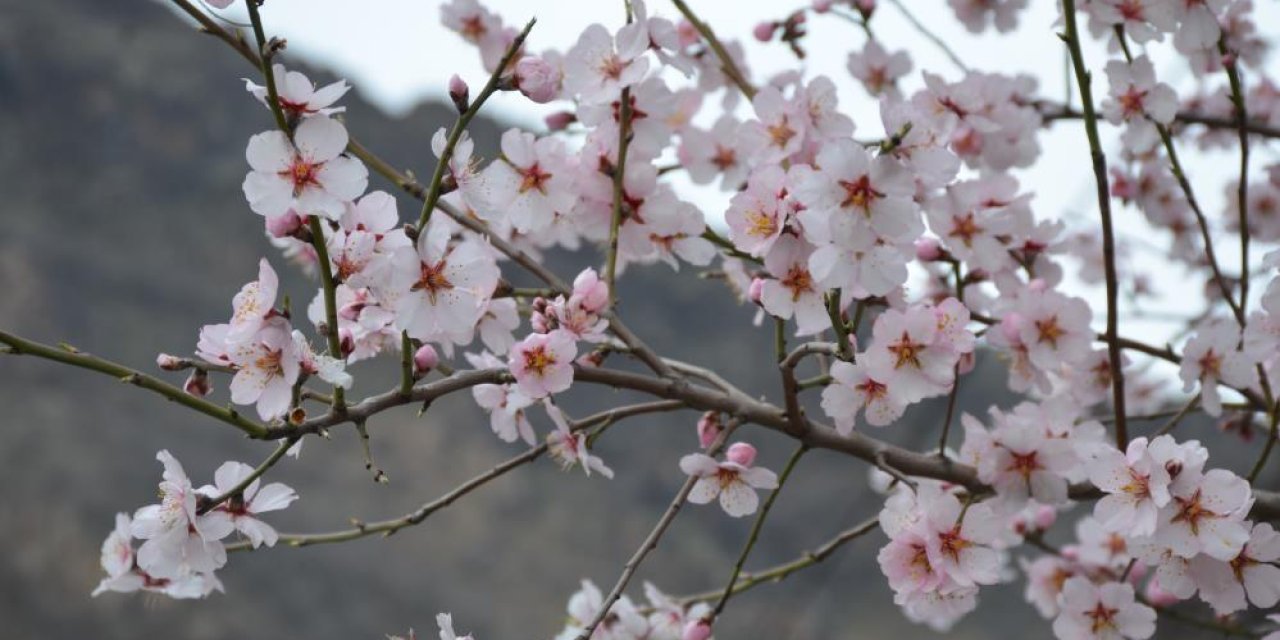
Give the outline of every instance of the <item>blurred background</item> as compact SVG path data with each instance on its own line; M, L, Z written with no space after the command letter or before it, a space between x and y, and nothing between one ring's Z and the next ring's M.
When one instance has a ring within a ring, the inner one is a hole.
M676 461L696 446L693 411L630 420L612 430L595 451L618 473L612 481L561 470L545 458L493 483L393 538L234 555L220 574L228 593L192 603L138 595L88 596L100 578L99 548L116 514L153 501L161 470L154 451L169 448L200 484L227 458L256 464L272 447L105 377L29 358L0 357L0 636L8 638L378 638L413 627L433 638L435 612L452 610L456 626L483 640L552 637L563 625L566 600L586 577L606 591L682 482ZM193 30L161 3L82 0L0 1L0 328L44 342L64 342L153 374L156 353L191 354L199 325L225 320L233 293L255 276L258 257L270 257L297 309L313 296L315 284L289 267L262 235L262 220L249 212L241 194L246 139L270 126L270 116L241 89L252 70L224 45ZM351 428L335 429L332 440L309 439L300 460L284 460L269 476L297 488L302 499L269 521L285 532L318 532L345 528L350 518L375 520L399 516L523 449L499 442L467 395L438 402L420 419L413 406L381 415L370 425L373 453L391 483L375 484ZM877 530L782 584L762 586L735 599L716 634L720 639L933 637L900 616L874 559L885 538ZM718 369L750 393L779 399L769 341L720 284L676 275L663 266L628 271L620 286L624 315L657 350ZM769 520L748 571L792 559L878 511L881 501L866 488L867 465L816 451L804 459ZM645 579L674 595L722 587L750 526L711 507L686 509L639 573L629 594L638 599ZM354 133L396 166L430 175L429 136L453 120L452 108L374 92L348 95L346 121ZM982 590L981 604L948 638L1039 637L1049 633L1014 583ZM961 409L979 413L992 403L1009 407L1002 366L991 354L980 354L978 371L962 380ZM923 449L936 441L942 405L919 405L886 436ZM386 389L396 380L393 363L377 360L356 367L357 396ZM762 463L778 470L792 449L786 441L748 427L738 435L760 447ZM627 398L598 388L577 391L568 407L577 416ZM286 60L322 83L335 78L332 59L304 64L307 43ZM503 124L479 119L470 128L482 155L491 156ZM595 263L595 255L550 255L548 262L565 275ZM448 55L417 61L438 78L449 76ZM434 1L422 33L457 44L436 22ZM536 123L536 115L514 113L499 97L496 113L515 122ZM1163 622L1160 637L1189 637L1185 629ZM1188 436L1214 428L1194 418L1182 427ZM215 399L225 400L226 379L215 376ZM416 214L416 203L401 197L402 218ZM1235 454L1214 452L1229 467ZM375 178L369 188L392 189Z

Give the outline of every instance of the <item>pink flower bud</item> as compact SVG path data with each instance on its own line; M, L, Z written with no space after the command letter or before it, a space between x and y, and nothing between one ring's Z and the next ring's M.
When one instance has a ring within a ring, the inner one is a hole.
M976 357L973 352L961 353L958 362L959 370L959 374L966 374L972 372L976 365Z
M188 394L197 397L203 397L210 393L212 389L207 373L201 369L195 369L189 376L184 383L183 389Z
M817 13L825 13L829 11L833 5L833 0L813 0L811 7Z
M294 210L291 209L282 215L271 218L267 218L265 223L268 234L275 238L284 238L293 236L302 226L302 220Z
M704 450L710 447L723 430L723 426L720 420L719 412L709 411L702 415L697 424L697 432L700 445Z
M343 328L338 331L340 348L344 357L348 356L355 350L355 341L353 332L348 328Z
M1057 512L1052 506L1042 505L1038 509L1034 515L1034 524L1038 530L1046 530L1052 526L1056 520Z
M157 356L156 363L159 368L166 371L177 371L183 369L183 363L181 359L175 356L168 354L162 353Z
M930 262L940 260L943 256L943 252L939 241L934 238L922 237L915 241L915 250L917 259L924 262Z
M560 131L565 129L571 124L577 120L576 116L573 112L565 111L561 111L549 115L545 117L544 122L550 131Z
M1020 334L1021 328L1024 322L1022 315L1016 312L1010 312L1005 314L999 326L1000 333L1010 344L1017 344L1021 342Z
M1069 561L1074 562L1079 560L1079 548L1074 545L1069 545L1062 548L1061 553L1062 558Z
M761 304L761 299L765 280L757 277L752 280L748 289L748 297L754 304Z
M751 467L756 457L757 452L753 445L742 442L737 442L730 446L726 454L726 458L730 461L745 467Z
M344 320L353 321L357 320L361 312L366 305L363 301L354 301L338 309L337 315Z
M425 344L418 348L413 357L414 366L416 374L420 376L424 375L439 365L439 358L435 349L430 344Z
M712 634L711 623L704 619L697 619L689 622L685 627L682 634L682 640L707 640Z
M1150 604L1158 608L1171 606L1181 601L1178 597L1164 590L1160 585L1158 579L1153 579L1148 584L1145 590L1145 597ZM1135 568L1140 565L1135 565Z
M855 0L854 5L865 17L874 12L877 6L877 0Z
M701 41L701 35L693 24L687 20L683 19L677 24L676 31L679 45L683 48L693 46Z
M466 82L458 75L454 73L449 80L448 89L449 95L455 107L459 112L463 112L467 110L469 106L469 88Z
M525 56L518 61L515 68L515 82L519 91L535 103L546 103L556 98L559 92L560 74L558 70L544 59L538 56Z
M1148 566L1139 561L1134 563L1133 567L1129 570L1129 574L1127 577L1127 581L1135 585L1142 581L1148 570Z
M753 30L754 37L761 42L769 42L772 38L774 32L780 24L776 22L767 21L758 23Z

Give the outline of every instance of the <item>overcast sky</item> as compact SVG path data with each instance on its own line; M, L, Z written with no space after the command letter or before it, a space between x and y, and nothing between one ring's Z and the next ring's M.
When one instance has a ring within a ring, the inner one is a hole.
M476 88L487 79L475 49L440 24L438 0L270 0L262 10L268 32L289 39L289 56L302 57L348 79L364 97L393 114L403 113L422 100L443 98L448 78L456 72ZM962 29L943 0L905 0L916 16L950 44L972 69L1010 74L1027 73L1039 79L1043 96L1061 100L1065 91L1063 46L1053 33L1057 3L1037 0L1024 13L1017 33L973 35ZM1045 131L1040 138L1043 154L1034 169L1017 172L1025 190L1037 194L1033 204L1038 217L1060 217L1072 225L1096 224L1093 178L1080 122L1068 120ZM842 110L854 117L860 136L874 137L881 134L876 103L852 80L845 67L848 52L861 47L865 37L857 27L836 17L811 16L805 46L810 56L803 62L806 76L827 75L839 86ZM483 3L510 24L519 26L535 15L539 21L528 40L530 50L567 49L586 26L597 21L615 30L624 20L622 0L488 0ZM783 44L759 45L751 37L752 26L763 20L780 18L804 1L748 0L689 0L689 4L723 39L741 39L748 44L748 62L756 82L776 72L795 68L797 61ZM918 72L923 68L956 80L960 73L934 45L921 37L890 3L883 2L873 21L877 36L891 49L909 49L916 67L904 88L908 93L922 84ZM1222 156L1205 157L1184 144L1182 153L1207 212L1215 216L1223 205L1222 185L1233 165ZM1156 286L1163 295L1150 310L1191 315L1200 310L1188 308L1184 273L1166 268L1149 252L1136 248L1133 256L1156 275ZM486 105L487 114L536 131L541 129L541 117L557 107L534 104L511 93L497 96ZM1184 64L1167 55L1167 43L1151 51L1159 77L1185 92L1196 86ZM727 196L675 179L682 196L699 205L715 225L720 223ZM1166 234L1151 231L1136 212L1121 209L1118 219L1119 232L1125 237L1163 243ZM1105 95L1105 52L1098 46L1085 52L1095 73L1095 94ZM1258 24L1280 24L1280 2L1259 2ZM1142 323L1131 324L1127 333L1167 336L1169 325ZM1076 289L1092 302L1100 325L1105 309L1100 290ZM649 0L649 14L677 18L675 8L663 0ZM1219 253L1225 264L1238 263L1237 249L1229 245ZM1116 149L1116 131L1103 124L1105 142ZM244 21L243 11L232 9L222 13L232 19ZM1262 160L1275 161L1274 155L1258 154Z

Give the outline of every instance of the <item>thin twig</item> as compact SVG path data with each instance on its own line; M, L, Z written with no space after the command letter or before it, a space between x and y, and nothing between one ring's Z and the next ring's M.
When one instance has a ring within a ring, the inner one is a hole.
M741 71L724 46L708 25L696 16L683 0L671 0L680 12L706 40L710 48L720 61L723 72L739 89L749 100L754 98L756 91Z
M774 489L761 508L754 522L746 543L740 553L721 596L711 612L707 617L709 621L718 618L723 612L734 591L733 587L737 582L743 566L751 551L757 542L764 523L772 507L789 477L800 459L808 450L808 446L801 444L790 457L778 479L778 486Z
M879 522L878 517L873 517L840 533L827 542L811 551L806 551L795 560L753 573L741 573L736 581L729 590L731 595L736 595L763 584L780 581L794 573L822 562L842 546L876 529ZM725 588L681 597L676 600L683 605L687 605L699 602L717 601L725 596Z
M1115 436L1118 448L1124 450L1128 442L1128 436L1125 412L1124 376L1118 330L1118 298L1119 288L1116 270L1115 243L1112 221L1109 182L1105 155L1101 147L1091 90L1091 76L1085 66L1076 23L1075 0L1062 0L1065 31L1062 37L1071 53L1073 68L1080 91L1086 133L1089 143L1102 228L1107 306L1107 343L1112 377L1113 405L1116 411Z
M889 0L891 4L895 6L903 16L919 33L938 47L961 72L969 73L970 69L942 38L935 34L916 18L900 0Z
M619 235L624 215L625 178L627 153L629 148L632 113L630 87L622 89L620 101L617 161L613 166L612 183L612 209L606 260L605 277L608 286L610 309L615 306L617 297L616 290L616 273L619 248Z
M500 89L502 78L515 56L522 48L525 40L536 22L536 18L532 18L510 44L483 88L475 98L459 116L450 131L433 173L417 224L418 231L422 232L426 227L442 192L442 182L455 148L470 122L478 113L490 96Z
M277 463L290 448L296 443L298 439L290 439L279 443L274 452L249 474L234 486L222 494L206 501L202 501L196 513L200 514L206 513L226 501L244 492L254 481L258 479Z
M659 541L686 502L691 491L700 478L692 475L687 478L658 521L632 556L626 563L617 581L598 609L596 615L583 629L579 634L577 640L588 640L597 628L609 614L613 605L620 597L636 571L651 551L657 547ZM737 426L738 422L731 422L725 430L721 432L706 454L712 456L717 454Z
M228 407L221 407L201 398L188 394L180 388L120 364L82 352L68 344L56 347L25 339L0 330L0 342L9 346L6 356L29 355L105 374L123 382L154 392L172 401L233 426L253 438L266 438L270 432L269 428L242 416L236 411Z

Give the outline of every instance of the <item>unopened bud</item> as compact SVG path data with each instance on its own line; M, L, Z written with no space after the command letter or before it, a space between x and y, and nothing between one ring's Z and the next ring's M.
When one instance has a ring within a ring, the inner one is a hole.
M854 3L855 8L857 9L864 18L868 18L875 10L877 6L877 0L855 0Z
M976 357L973 352L961 353L957 364L959 368L958 372L962 375L972 372L976 365Z
M826 13L833 7L833 0L813 0L811 7L816 13Z
M344 328L339 330L338 334L339 338L339 346L344 358L350 355L355 350L355 341L353 332L348 328Z
M1037 529L1042 531L1046 530L1052 526L1056 520L1057 512L1053 507L1046 505L1041 505L1034 515L1033 522Z
M535 103L547 103L556 98L559 92L561 79L560 72L551 64L541 57L537 56L525 56L518 61L515 67L515 82L519 91Z
M713 411L708 411L702 415L697 424L697 432L700 445L704 450L710 447L724 429L720 419L720 413Z
M183 388L186 393L195 397L203 397L211 392L211 384L208 379L208 375L203 369L194 369L184 383Z
M754 304L762 304L761 299L762 299L763 287L765 283L764 279L756 277L752 280L748 289L748 297Z
M753 34L756 39L761 42L769 42L772 38L775 31L779 27L779 22L768 21L757 23L753 30Z
M558 131L562 131L577 120L576 116L573 112L565 111L561 111L549 115L545 117L544 121L549 130L553 132Z
M284 238L294 236L302 227L302 220L294 210L290 209L281 215L267 218L265 223L268 234L275 238Z
M943 257L944 253L939 241L934 238L923 237L915 240L915 250L917 259L923 262L931 262L939 260Z
M184 364L181 358L168 354L162 353L157 356L156 363L159 368L166 371L177 371L184 368Z
M757 452L754 446L744 442L738 442L730 446L726 454L726 458L730 461L745 467L751 467L756 457Z
M305 421L307 415L305 409L300 406L291 409L288 414L288 420L290 424L295 426L300 425Z
M701 34L691 22L683 18L676 26L676 30L679 46L682 48L686 48L701 42Z
M685 627L682 633L682 640L706 640L711 636L712 632L711 624L706 619L698 619L689 622Z
M469 107L469 86L459 75L455 74L449 79L448 90L450 98L459 113L465 112Z
M581 367L595 368L600 366L603 364L605 357L605 353L602 351L591 351L579 357L576 361Z
M1152 579L1148 584L1145 590L1145 598L1154 607L1161 608L1176 605L1182 599L1164 590L1161 586L1158 579Z
M439 362L439 358L435 348L428 344L425 344L418 348L413 357L414 367L415 371L418 376L424 375L438 366Z

